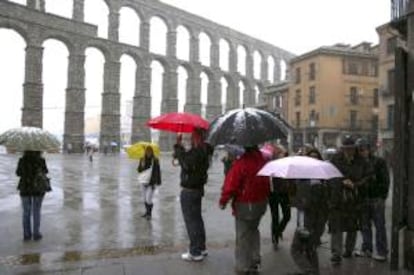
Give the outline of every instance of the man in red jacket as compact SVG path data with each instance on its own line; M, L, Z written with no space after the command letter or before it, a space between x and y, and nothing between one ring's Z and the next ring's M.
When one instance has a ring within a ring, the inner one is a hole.
M267 200L270 192L269 179L266 177L257 176L258 171L263 167L266 161L259 150L257 146L245 147L245 153L238 159L233 164L225 178L219 203L220 208L224 209L229 201L232 200L233 214L236 220L236 244L235 248L236 270L239 274L251 274L259 271L260 265L260 233L258 229L260 221L266 210L267 206Z

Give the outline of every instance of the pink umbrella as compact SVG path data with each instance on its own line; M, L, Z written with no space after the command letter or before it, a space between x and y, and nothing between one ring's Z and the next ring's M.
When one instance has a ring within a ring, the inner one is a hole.
M282 158L269 162L259 171L257 175L262 176L267 176L284 178L289 179L327 179L343 177L341 173L334 165L329 162L323 161L313 158L305 156L293 156Z

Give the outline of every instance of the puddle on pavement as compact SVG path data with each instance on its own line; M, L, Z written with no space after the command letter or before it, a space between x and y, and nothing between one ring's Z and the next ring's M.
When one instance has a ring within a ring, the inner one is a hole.
M63 253L59 252L35 253L16 256L0 257L0 265L16 266L21 265L28 265L39 264L46 265L60 263L65 263L81 261L88 261L106 259L112 259L156 254L166 250L166 247L156 246L144 246L142 247L138 247L122 249L104 249L93 251L68 251Z

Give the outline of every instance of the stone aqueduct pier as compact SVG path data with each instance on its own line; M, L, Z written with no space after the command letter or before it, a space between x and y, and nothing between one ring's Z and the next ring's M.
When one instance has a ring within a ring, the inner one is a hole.
M64 146L71 143L74 151L81 152L84 140L85 84L85 50L89 47L95 47L102 51L105 59L104 68L104 89L102 93L102 103L100 144L111 141L120 142L120 57L124 54L131 56L137 64L133 108L131 142L150 139L150 131L144 124L150 118L151 98L151 62L156 59L164 66L161 113L178 110L177 87L177 67L182 66L188 70L185 111L201 113L201 79L200 75L203 71L209 78L207 93L208 99L206 110L207 120L221 113L221 77L225 78L228 84L226 110L238 107L239 82L242 81L245 87L243 94L245 106L255 105L255 86L261 94L268 82L268 56L274 57L273 81L279 81L281 72L280 65L282 60L286 62L294 56L289 52L231 29L166 4L153 0L105 0L109 10L108 27L108 39L97 37L97 26L84 22L84 0L73 0L73 11L71 19L45 13L45 0L27 0L26 6L2 0L0 4L0 28L8 28L17 31L24 39L26 43L25 72L23 91L22 125L42 127L43 99L42 70L43 42L51 38L61 41L67 46L69 53L64 130ZM140 18L139 46L130 45L119 42L119 12L122 7L132 8ZM167 42L165 55L150 53L150 21L153 16L161 17L167 25ZM187 27L190 35L189 61L177 59L177 29L179 25ZM210 66L205 66L200 63L199 36L201 32L207 33L211 41L210 54ZM220 52L219 40L224 39L229 43L229 69L225 71L219 67ZM246 50L246 75L237 72L237 45L242 45ZM261 55L261 72L260 79L255 79L253 71L253 54L257 50ZM172 135L161 135L160 141L162 148L168 148L172 141Z

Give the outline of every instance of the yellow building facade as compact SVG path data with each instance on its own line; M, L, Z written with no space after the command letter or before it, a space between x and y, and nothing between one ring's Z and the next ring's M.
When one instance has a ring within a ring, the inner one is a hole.
M373 47L368 43L362 43L352 47L348 45L337 45L326 47L321 47L290 60L288 76L289 80L287 96L281 97L280 91L274 86L269 87L267 92L268 102L273 102L272 97L284 98L282 105L284 109L282 113L287 113L287 120L293 128L293 133L290 139L294 150L307 143L322 149L339 146L342 137L346 134L357 136L364 136L376 141L378 129L378 105L378 47Z

